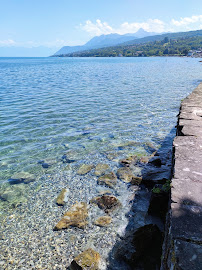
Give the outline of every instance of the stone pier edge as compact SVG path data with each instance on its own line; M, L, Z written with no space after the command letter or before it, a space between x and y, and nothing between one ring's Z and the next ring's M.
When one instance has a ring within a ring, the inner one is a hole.
M173 175L171 187L171 191L170 210L167 216L167 221L165 237L163 247L161 270L202 270L202 82L189 96L182 101L178 117L177 130L177 135L174 140L173 145Z

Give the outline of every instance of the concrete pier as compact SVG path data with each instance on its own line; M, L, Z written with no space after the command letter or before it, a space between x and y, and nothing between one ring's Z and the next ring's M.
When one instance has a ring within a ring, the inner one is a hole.
M178 118L177 135L173 142L174 152L174 172L172 181L171 196L171 209L168 221L167 234L164 245L164 257L162 267L162 269L201 270L202 268L202 84L200 84L187 98L182 101L180 111Z

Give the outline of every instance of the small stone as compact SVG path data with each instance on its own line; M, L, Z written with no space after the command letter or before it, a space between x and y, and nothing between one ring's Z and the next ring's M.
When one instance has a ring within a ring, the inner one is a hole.
M120 202L115 196L111 195L101 195L103 196L96 197L91 200L92 203L96 203L100 209L104 210L106 212L104 213L109 213L113 211L119 207L121 206L121 204Z
M148 156L144 156L140 158L139 161L140 163L144 163L144 164L148 163L149 159L149 157Z
M57 224L54 229L54 230L58 230L65 229L71 226L72 226L84 229L83 228L87 225L87 217L88 215L87 204L83 202L78 202L72 206L64 215L62 218Z
M112 188L116 185L117 181L117 178L115 174L113 173L115 172L111 172L109 173L99 177L98 180L98 184L102 185L104 184Z
M105 227L109 225L112 221L112 218L109 216L103 216L101 217L100 217L96 220L95 220L94 224L101 227Z
M70 192L68 188L63 188L59 195L58 194L57 200L58 201L56 201L58 205L63 205L67 202L69 193Z
M134 176L131 181L131 184L134 185L140 185L142 181L142 177Z
M35 181L35 177L34 175L27 172L18 172L20 173L16 173L10 177L12 178L9 179L9 183L12 184L27 183L25 184Z
M109 165L108 164L104 164L100 163L96 165L95 170L95 174L96 176L100 176L106 173L106 171L110 169Z
M91 171L94 167L94 165L87 164L83 164L83 166L82 164L77 172L77 174L82 175L84 175Z
M75 257L70 266L70 269L73 270L99 270L99 266L100 260L101 259L99 253L90 248L80 254L76 257Z
M130 157L120 160L120 163L124 166L128 167L133 164L137 162L138 158L137 156L128 156Z
M123 168L119 168L117 171L117 176L123 181L127 183L131 182L131 180L132 180L134 176L131 171L128 167L121 167Z

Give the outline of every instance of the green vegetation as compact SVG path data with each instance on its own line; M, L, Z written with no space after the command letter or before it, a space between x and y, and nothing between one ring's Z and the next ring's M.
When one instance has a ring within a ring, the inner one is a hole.
M151 41L139 44L124 45L109 47L98 49L89 50L87 51L77 52L65 55L61 55L61 57L119 57L121 56L128 57L155 56L183 56L187 55L189 50L196 50L202 47L202 36L187 36L175 38L168 38L175 36L168 34L168 36L162 35L164 38L160 40Z

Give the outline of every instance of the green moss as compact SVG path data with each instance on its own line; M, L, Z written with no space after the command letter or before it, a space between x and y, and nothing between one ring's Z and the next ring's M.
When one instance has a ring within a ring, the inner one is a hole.
M171 181L169 180L167 180L165 184L162 186L162 190L165 192L169 192L171 188Z
M153 193L160 194L161 193L161 189L156 187L157 188L153 188L152 191Z

